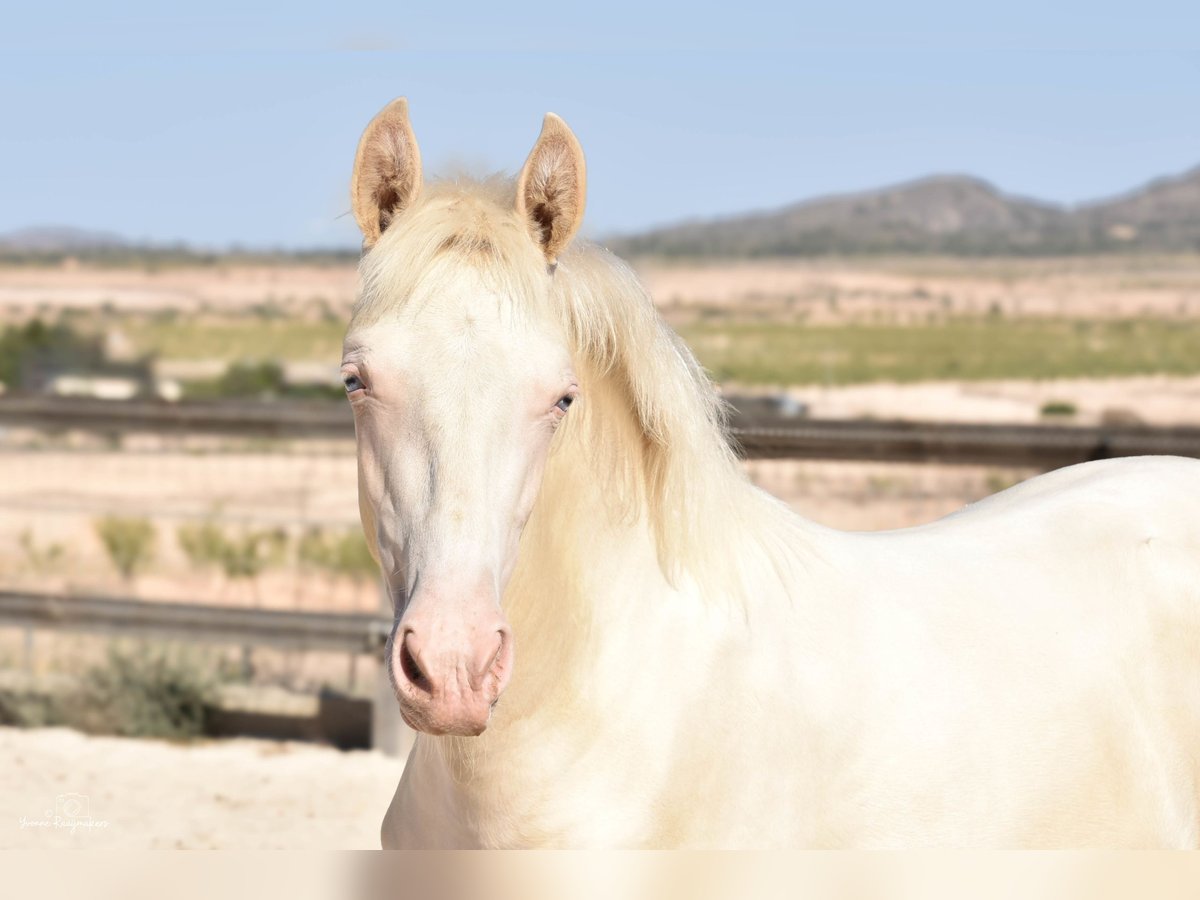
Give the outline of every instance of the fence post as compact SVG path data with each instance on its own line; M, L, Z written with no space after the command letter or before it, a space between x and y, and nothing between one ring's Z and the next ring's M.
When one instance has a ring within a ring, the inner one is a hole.
M388 756L407 756L415 736L404 722L400 714L398 702L388 677L386 661L380 657L372 706L372 721L371 725L372 747ZM390 594L385 582L380 581L380 611L385 617L394 618L395 613Z
M26 626L23 631L23 658L24 668L27 673L31 675L36 674L35 647L35 631L33 626Z

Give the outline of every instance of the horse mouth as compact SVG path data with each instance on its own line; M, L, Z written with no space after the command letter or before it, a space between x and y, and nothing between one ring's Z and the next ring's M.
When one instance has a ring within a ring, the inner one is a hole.
M468 718L457 716L452 717L440 716L430 710L416 707L401 701L399 707L402 719L414 731L432 736L477 737L483 734L490 723L492 713L499 701L498 697L490 703L484 716Z

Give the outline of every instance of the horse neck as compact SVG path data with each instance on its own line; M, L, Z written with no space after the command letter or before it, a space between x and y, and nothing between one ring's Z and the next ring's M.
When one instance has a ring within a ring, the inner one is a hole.
M661 653L660 637L719 635L745 628L747 611L741 604L786 606L787 576L782 570L795 556L775 550L797 534L790 514L748 484L735 464L690 484L693 514L704 519L706 545L687 562L704 561L708 569L685 566L672 573L657 531L680 523L655 521L648 463L648 442L618 377L585 387L586 415L564 424L547 464L539 497L522 538L518 562L503 602L517 641L514 676L485 733L477 738L439 738L437 759L463 793L463 815L484 830L506 820L504 810L547 774L542 767L561 769L561 757L583 752L602 735L632 720L626 705L634 695L657 698L659 693L635 690L639 680L662 686L672 683L653 667L671 664L672 652ZM738 579L752 571L753 584Z

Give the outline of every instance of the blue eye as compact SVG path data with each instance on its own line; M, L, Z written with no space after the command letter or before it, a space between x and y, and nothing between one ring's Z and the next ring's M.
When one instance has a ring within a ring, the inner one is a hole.
M344 378L345 389L347 393L353 393L363 388L363 384L359 377L353 375L349 375Z
M565 396L557 401L556 406L558 409L565 413L573 402L574 398L570 396Z

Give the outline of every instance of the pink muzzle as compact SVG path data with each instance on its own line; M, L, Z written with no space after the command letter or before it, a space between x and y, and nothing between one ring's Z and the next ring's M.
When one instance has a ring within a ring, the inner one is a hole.
M415 730L431 734L473 736L481 734L487 727L493 708L507 685L513 669L514 643L512 632L504 616L495 610L474 615L458 610L454 613L410 608L396 625L389 648L388 668L404 720Z

